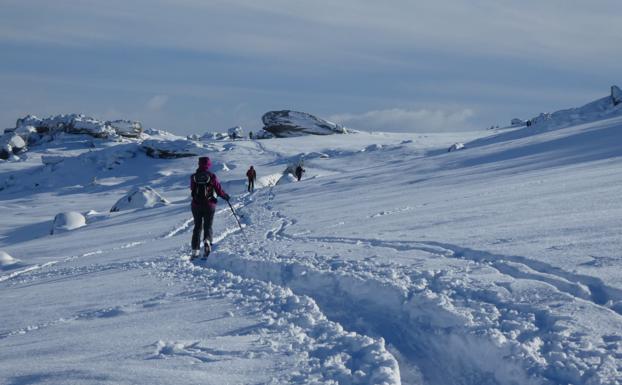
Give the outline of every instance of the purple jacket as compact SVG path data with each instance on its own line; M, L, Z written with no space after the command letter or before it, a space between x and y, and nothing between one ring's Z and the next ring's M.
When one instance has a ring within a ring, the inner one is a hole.
M211 180L210 183L212 187L218 196L222 197L227 195L220 184L216 175L208 170L210 166L206 164L204 165L200 165L197 171L207 172L210 176ZM192 207L195 208L205 207L205 205L198 202L193 199L192 202ZM194 173L190 178L190 187L191 191L194 191L195 185L193 178ZM209 199L208 204L211 208L215 208L217 203L215 199L213 200Z

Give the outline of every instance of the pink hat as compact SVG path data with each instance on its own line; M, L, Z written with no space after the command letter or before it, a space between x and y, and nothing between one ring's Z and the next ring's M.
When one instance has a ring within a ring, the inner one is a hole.
M209 157L199 157L198 162L199 168L205 169L209 169L211 166L211 161Z

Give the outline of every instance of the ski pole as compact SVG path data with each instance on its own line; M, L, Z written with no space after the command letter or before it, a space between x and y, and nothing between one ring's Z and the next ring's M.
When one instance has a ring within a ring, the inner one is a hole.
M241 230L245 237L245 234L242 227L238 217L230 202L227 199L227 202L238 224Z

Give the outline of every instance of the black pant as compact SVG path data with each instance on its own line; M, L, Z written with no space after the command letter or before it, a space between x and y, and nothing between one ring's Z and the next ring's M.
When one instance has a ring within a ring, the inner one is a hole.
M204 240L212 244L213 237L212 228L213 220L215 212L215 208L211 206L207 206L203 207L192 207L192 212L194 220L194 227L191 245L193 250L197 250L200 249L201 233L203 230L204 234Z
M254 179L250 178L248 178L248 192L252 192L254 189Z

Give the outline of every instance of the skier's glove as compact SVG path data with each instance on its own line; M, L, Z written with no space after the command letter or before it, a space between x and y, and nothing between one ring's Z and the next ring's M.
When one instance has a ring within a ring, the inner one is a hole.
M230 200L230 196L227 194L225 194L221 197L225 200L228 201Z

